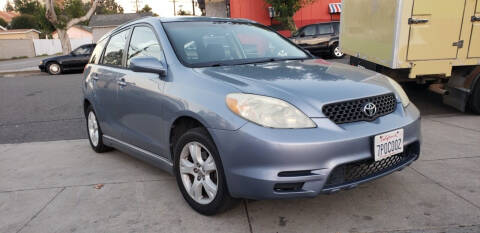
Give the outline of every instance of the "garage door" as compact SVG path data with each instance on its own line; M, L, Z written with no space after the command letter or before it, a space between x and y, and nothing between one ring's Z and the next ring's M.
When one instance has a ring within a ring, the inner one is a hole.
M414 0L412 16L409 20L410 28L410 35L408 52L407 56L408 60L450 59L456 58L458 49L454 44L458 45L460 35L462 20L465 4L465 0L447 0L443 1L433 0Z

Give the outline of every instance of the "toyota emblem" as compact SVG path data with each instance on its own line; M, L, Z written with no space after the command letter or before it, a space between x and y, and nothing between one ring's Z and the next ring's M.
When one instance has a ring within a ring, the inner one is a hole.
M362 110L364 114L368 117L374 117L377 111L377 108L375 104L371 102L369 102L364 105Z

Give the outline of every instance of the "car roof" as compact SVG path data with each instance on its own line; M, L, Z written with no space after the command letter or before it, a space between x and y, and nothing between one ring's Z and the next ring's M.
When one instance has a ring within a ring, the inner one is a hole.
M226 22L241 22L252 23L256 23L258 22L249 19L237 18L227 18L215 17L195 16L178 16L176 17L161 17L159 18L162 23L173 22L219 22L217 21Z
M164 17L158 17L149 16L129 21L119 26L110 32L102 36L98 41L101 41L107 38L111 35L119 31L123 30L123 28L127 27L133 24L145 22L146 23L155 23L159 21L162 23L177 22L227 22L250 23L258 23L252 20L241 18L223 18L217 17L195 16L186 16Z

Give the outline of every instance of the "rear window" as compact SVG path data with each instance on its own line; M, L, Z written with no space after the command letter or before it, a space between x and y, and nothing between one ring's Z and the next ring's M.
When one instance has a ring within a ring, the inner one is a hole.
M104 45L105 47L106 39L102 39L104 40L99 41L96 46L94 50L93 51L92 55L91 55L89 63L92 64L98 64L99 61L103 51Z

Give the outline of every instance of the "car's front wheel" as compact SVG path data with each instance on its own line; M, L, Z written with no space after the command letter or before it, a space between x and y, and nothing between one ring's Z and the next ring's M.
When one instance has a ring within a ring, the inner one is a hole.
M86 113L87 129L89 141L91 146L94 151L98 153L102 153L111 150L111 148L103 144L103 134L98 122L97 117L94 110L92 106L88 106Z
M205 215L213 215L229 209L237 201L230 196L228 191L221 161L216 147L206 129L202 128L194 128L182 135L176 144L175 149L175 157L174 170L179 188L184 198L191 207L198 212Z
M52 63L48 63L47 68L48 73L52 75L58 75L62 73L62 68L59 63L54 62L50 62Z
M336 44L332 46L331 51L331 55L335 58L341 58L345 55L344 54L341 50L338 44Z

